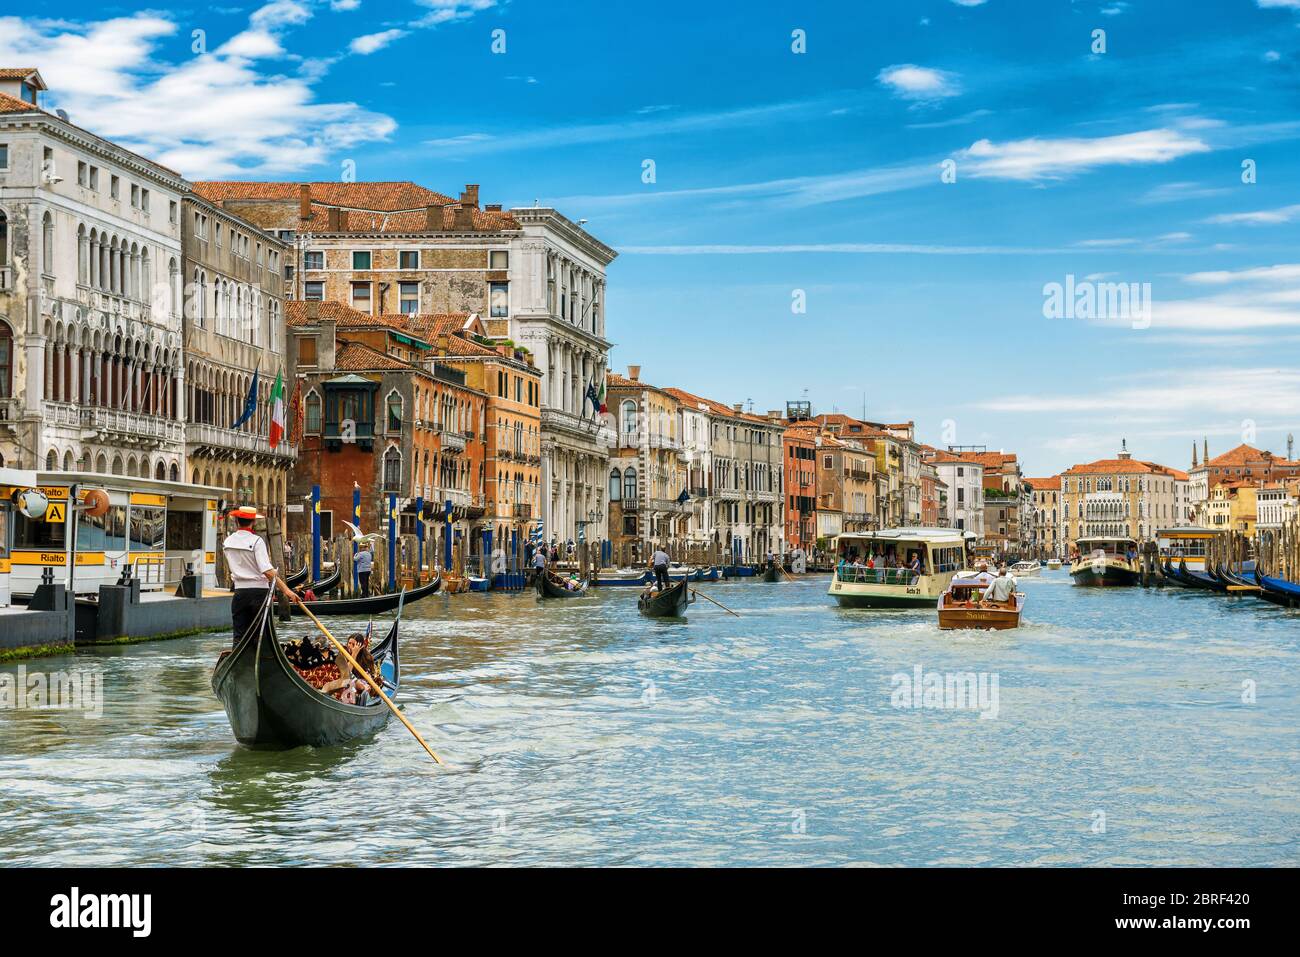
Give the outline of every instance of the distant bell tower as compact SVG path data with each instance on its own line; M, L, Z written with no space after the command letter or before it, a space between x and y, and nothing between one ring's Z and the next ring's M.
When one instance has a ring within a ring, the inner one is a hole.
M1192 447L1192 454L1191 467L1193 471L1198 467L1197 454L1197 448L1193 440Z

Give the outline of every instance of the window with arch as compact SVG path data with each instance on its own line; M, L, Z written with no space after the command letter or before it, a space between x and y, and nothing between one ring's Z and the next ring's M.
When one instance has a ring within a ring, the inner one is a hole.
M320 395L313 390L308 393L304 404L305 416L304 431L308 434L319 434L321 430L321 411L322 407Z
M383 491L400 491L401 487L402 465L402 458L400 450L395 447L391 447L384 453L383 468Z
M627 500L631 500L635 501L637 497L637 470L633 467L629 467L624 471L623 478L623 498Z
M621 405L621 410L620 414L623 427L622 431L626 435L634 434L637 430L637 409L635 401L630 399L624 401Z
M0 398L12 398L13 348L13 333L11 328L5 321L0 321Z
M386 431L393 433L400 433L402 428L403 410L403 398L397 390L393 390L388 394L386 402Z
M617 501L621 500L622 483L622 476L620 470L616 468L611 470L609 477L609 484L608 488L610 501Z
M47 471L56 471L58 468L58 459L57 452L52 449L47 452L45 466Z

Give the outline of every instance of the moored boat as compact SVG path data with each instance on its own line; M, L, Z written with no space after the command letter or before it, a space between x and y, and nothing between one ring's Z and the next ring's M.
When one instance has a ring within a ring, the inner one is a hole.
M304 564L303 567L296 572L290 574L285 577L285 583L291 588L297 587L307 580L310 570L310 564Z
M330 574L310 585L311 591L319 597L324 595L332 591L338 586L341 575L341 568L337 568Z
M1010 567L1010 573L1018 578L1036 575L1042 570L1042 564L1036 560L1029 560L1017 562Z
M1289 607L1300 607L1300 585L1288 581L1284 579L1267 576L1256 566L1254 573L1255 582L1261 587L1260 597L1273 603Z
M391 711L378 698L366 705L347 704L314 688L293 668L270 622L262 630L252 629L232 651L221 654L212 677L212 690L224 706L237 741L248 746L262 748L291 748L305 745L318 747L334 745L377 732L386 725ZM385 638L371 650L390 699L397 691L401 679L397 644L403 603L398 595L397 616Z
M576 588L570 589L549 574L538 574L535 580L536 590L540 598L569 598L580 597L585 594L589 583L588 579L583 579Z
M957 577L940 597L937 605L940 630L968 629L1007 630L1019 627L1025 600L1025 594L1016 591L1007 603L981 603L982 592L989 584L977 578Z
M410 603L438 592L443 584L440 576L430 582L411 590L394 593L346 599L323 600L303 602L316 616L347 616L360 617L387 612L399 607L403 602ZM293 615L305 615L302 607L293 602L290 606Z
M1075 585L1094 587L1134 586L1140 583L1140 569L1136 556L1136 540L1124 537L1091 536L1078 539L1079 557L1071 563L1070 574Z
M638 601L638 610L647 617L682 617L691 601L688 582L683 580L661 591L648 590L640 595Z
M896 528L840 535L834 541L833 551L839 558L828 593L843 607L883 608L934 607L965 560L967 543L975 538L973 533L947 528ZM913 558L918 559L918 570L910 568ZM865 567L869 560L877 567Z

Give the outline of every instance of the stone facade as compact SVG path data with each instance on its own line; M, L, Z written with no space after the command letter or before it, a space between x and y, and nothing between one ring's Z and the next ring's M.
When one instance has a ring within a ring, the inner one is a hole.
M181 312L181 202L188 185L181 176L11 95L0 94L0 405L0 464L48 470L73 470L180 480L185 470L185 393Z

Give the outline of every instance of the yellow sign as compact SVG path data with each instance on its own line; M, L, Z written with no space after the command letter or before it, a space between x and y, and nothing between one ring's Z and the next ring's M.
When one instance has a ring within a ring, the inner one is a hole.
M68 489L65 487L54 487L40 486L40 490L49 500L67 500L68 496Z
M47 507L44 518L45 522L51 524L63 524L66 520L66 502L49 501Z
M161 552L130 552L131 561L144 564L162 564L165 560L165 553Z
M19 551L15 550L12 557L12 564L22 566L41 566L62 567L66 566L66 552ZM77 554L76 562L77 566L86 566L103 565L105 557L104 552L85 552Z
M212 511L216 511L218 507L218 504L216 500L207 500L206 506L208 510Z
M134 505L159 506L166 506L166 496L147 493L132 493L130 497L130 503Z
M209 564L215 564L215 552L209 551L205 553L205 562Z
M11 569L11 564L9 558L0 558L0 574L9 574Z

